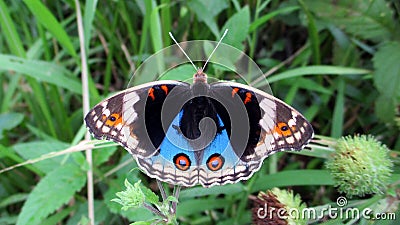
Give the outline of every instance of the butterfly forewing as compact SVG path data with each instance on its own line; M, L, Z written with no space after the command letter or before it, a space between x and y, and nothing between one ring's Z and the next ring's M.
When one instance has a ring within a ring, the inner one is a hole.
M162 128L161 113L162 107L165 100L168 95L176 86L188 90L189 88L188 84L182 82L172 81L164 81L162 82L154 82L142 85L120 92L96 105L87 115L85 119L86 124L90 132L98 139L110 139L119 143L128 150L132 154L136 157L148 157L154 154L156 150L165 136L165 134Z
M300 150L304 148L313 137L313 129L309 122L298 112L290 106L273 96L259 90L248 86L232 82L219 82L211 85L214 92L218 92L219 89L228 88L232 91L232 96L237 95L240 97L247 110L250 127L249 137L246 148L241 157L242 161L260 161L272 153L284 150Z

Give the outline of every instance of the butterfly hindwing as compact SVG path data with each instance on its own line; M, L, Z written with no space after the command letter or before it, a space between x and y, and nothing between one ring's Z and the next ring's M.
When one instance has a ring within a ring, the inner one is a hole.
M209 97L200 97L194 98L185 105L170 125L165 137L156 154L148 158L138 158L138 164L149 176L171 183L187 186L192 186L198 184L205 186L228 183L238 179L242 175L239 170L247 170L243 167L235 167L239 159L238 155L234 152L230 143L230 138L224 122L221 118L221 114L218 113L221 109L217 102ZM206 122L200 123L205 118L215 118L207 122L216 124L214 128ZM201 114L205 108L210 109L209 113ZM190 129L185 130L188 125ZM184 119L185 115L189 117ZM231 173L235 171L239 173Z

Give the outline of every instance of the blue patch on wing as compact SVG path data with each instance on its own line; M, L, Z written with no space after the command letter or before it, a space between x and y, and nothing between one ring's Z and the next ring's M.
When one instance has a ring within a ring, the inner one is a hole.
M201 162L201 165L196 165L196 161L194 152L192 147L182 133L177 129L181 120L183 113L182 109L174 119L168 129L165 137L160 146L160 154L152 157L162 157L166 162L174 164L174 158L177 154L182 153L186 154L189 158L191 162L192 166L205 166L209 157L217 153L221 155L225 160L224 164L222 168L227 167L231 168L237 163L239 159L233 150L229 140L229 136L225 128L219 133L217 133L214 139L203 151ZM219 115L217 115L219 122L222 127L225 125Z
M220 132L222 133L217 133L217 134L214 139L204 150L203 158L201 162L202 165L206 165L208 158L212 155L216 153L221 155L225 160L225 162L222 168L227 167L227 166L231 168L236 164L239 159L233 150L232 146L231 146L228 134L225 128ZM222 120L219 115L217 115L219 122L220 123L223 128L224 124Z
M160 146L160 153L159 157L163 157L165 161L166 160L174 164L173 160L176 155L180 153L183 153L187 155L191 161L193 166L195 162L195 158L194 153L192 149L193 149L189 144L189 143L184 136L180 131L175 128L179 127L179 123L181 119L183 114L183 110L181 110L177 116L174 119L171 124L168 128L166 135Z

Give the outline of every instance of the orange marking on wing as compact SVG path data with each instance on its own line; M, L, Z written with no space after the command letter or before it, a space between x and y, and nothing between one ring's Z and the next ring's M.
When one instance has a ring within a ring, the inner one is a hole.
M293 131L295 128L293 125L290 129L289 127L286 123L282 122L279 122L274 128L274 132L279 134L281 136L288 137L286 136L291 136L292 134L291 128Z
M213 171L217 171L217 170L221 169L224 163L224 160L220 157L222 156L214 156L212 157L211 157L207 163L207 167L211 170ZM216 165L212 164L216 162L217 163Z
M167 96L168 92L168 87L166 85L162 85L161 88L165 93Z
M186 157L188 156L182 155L178 156L175 160L175 162L174 162L176 167L180 170L184 171L188 170L190 166L190 162L189 158Z
M150 88L148 92L148 96L152 98L153 102L155 99L154 92L154 88Z
M121 123L123 122L122 117L120 114L113 113L115 114L111 114L108 118L105 124L108 126L116 126Z
M246 104L250 102L251 102L251 100L252 94L249 92L247 92L246 95L246 97L244 101L244 104Z
M239 88L233 88L232 93L232 97L234 97L234 96L239 90Z

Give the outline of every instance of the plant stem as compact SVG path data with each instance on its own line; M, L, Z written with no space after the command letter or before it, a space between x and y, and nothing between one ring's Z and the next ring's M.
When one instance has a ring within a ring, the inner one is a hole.
M151 205L147 203L143 203L143 207L144 207L152 212L157 215L163 218L164 219L169 219L157 209L155 208Z
M174 188L173 195L177 200L179 199L179 195L181 187L180 185L175 185ZM172 207L171 207L173 215L174 214L176 213L177 203L177 202L172 202Z
M157 184L161 194L163 201L164 202L167 198L165 190L161 182L161 180L160 182L157 178L156 182L157 180Z

